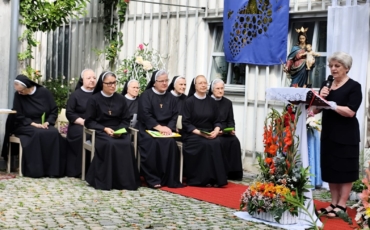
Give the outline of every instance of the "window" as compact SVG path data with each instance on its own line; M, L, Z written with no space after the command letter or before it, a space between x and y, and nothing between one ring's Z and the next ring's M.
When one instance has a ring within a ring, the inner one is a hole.
M241 88L236 86L245 85L245 64L238 64L230 63L226 62L224 53L223 40L223 28L222 24L216 24L213 31L213 45L211 55L210 72L209 70L210 76L209 80L213 80L219 78L223 80L226 84L226 89L230 89L235 88L233 89Z
M302 27L304 28L308 28L307 35L307 43L312 45L312 50L320 54L320 56L315 58L315 64L313 68L309 71L308 82L314 88L320 88L322 83L326 78L326 67L327 63L326 58L327 54L326 52L327 48L326 44L327 36L327 20L322 20L314 21L292 21L290 28L290 39L289 50L297 43L298 39L298 33L294 30Z

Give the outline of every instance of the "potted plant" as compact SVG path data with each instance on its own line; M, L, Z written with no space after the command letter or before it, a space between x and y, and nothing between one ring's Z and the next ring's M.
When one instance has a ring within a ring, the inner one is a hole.
M363 183L361 179L356 180L354 183L353 183L349 199L352 200L360 200L360 197L359 197L362 192L362 191L366 189L366 185Z
M354 204L351 208L356 208L357 213L355 217L355 220L362 230L370 230L369 226L370 224L370 187L368 178L370 178L370 173L369 169L365 169L366 174L365 178L361 180L357 180L353 185L358 192L363 185L363 189L359 195L359 199L358 203Z
M303 168L301 158L297 151L299 143L298 138L295 134L296 127L299 115L295 115L292 109L288 107L280 114L277 110L273 109L268 115L265 121L264 132L264 153L257 157L260 170L260 174L244 193L241 200L240 209L247 211L252 216L269 221L274 221L283 224L292 224L296 223L299 210L299 206L291 202L287 202L286 197L294 197L298 204L304 205L306 198L304 194L308 189L312 187L309 182L309 168Z

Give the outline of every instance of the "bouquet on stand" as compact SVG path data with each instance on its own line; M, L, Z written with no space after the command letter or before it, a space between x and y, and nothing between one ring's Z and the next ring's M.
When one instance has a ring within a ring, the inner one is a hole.
M309 182L309 168L303 168L301 158L298 153L299 139L295 134L299 113L295 115L294 109L292 105L288 105L281 114L277 110L273 109L268 115L265 121L263 138L264 144L264 152L257 157L260 170L260 174L242 195L240 209L246 211L251 215L255 217L284 224L291 224L296 223L300 205L295 204L286 200L287 196L293 199L303 206L306 199L304 195L311 186ZM262 214L267 214L264 218Z

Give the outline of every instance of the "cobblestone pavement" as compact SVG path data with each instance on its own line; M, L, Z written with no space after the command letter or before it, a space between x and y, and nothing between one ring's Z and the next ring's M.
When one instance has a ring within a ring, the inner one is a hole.
M49 178L35 179L23 177L7 180L0 180L0 229L92 229L96 230L101 229L252 229L277 229L263 224L249 222L239 219L233 215L235 210L159 190L155 190L144 187L140 188L136 191L117 190L107 191L96 190L80 179L72 178ZM244 178L241 184L248 184L252 178ZM326 193L317 192L315 196L321 196Z

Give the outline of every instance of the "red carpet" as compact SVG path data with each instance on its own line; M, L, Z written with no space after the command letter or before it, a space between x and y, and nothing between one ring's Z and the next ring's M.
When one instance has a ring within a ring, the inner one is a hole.
M5 180L12 179L16 178L16 175L12 174L0 174L0 180Z
M229 182L228 185L222 188L216 188L194 187L188 186L184 188L169 188L165 187L161 188L164 192L165 191L204 201L222 206L228 207L237 210L239 210L240 199L243 192L246 190L247 186L233 183ZM341 219L329 219L325 217L322 217L321 220L324 224L324 230L347 230L352 229L358 227L355 223L354 218L356 214L356 211L351 209L347 209L348 213L352 218L354 225L349 225ZM327 207L331 203L315 200L314 203L318 209Z

